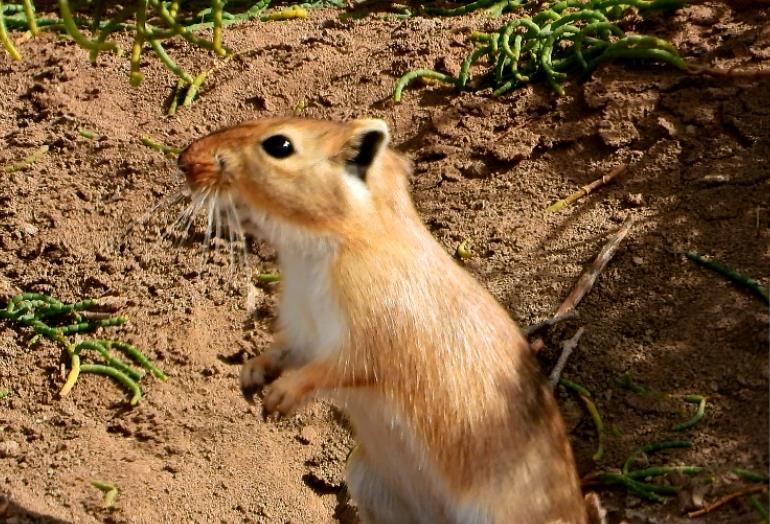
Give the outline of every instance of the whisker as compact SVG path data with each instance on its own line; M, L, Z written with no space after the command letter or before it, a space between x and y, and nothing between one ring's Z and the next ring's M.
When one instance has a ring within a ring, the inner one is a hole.
M190 190L186 187L182 187L177 190L160 198L158 202L143 215L137 222L141 225L146 224L159 208L163 206L171 208L172 207L184 199L190 196Z
M247 281L251 282L251 269L248 263L248 256L246 238L241 222L238 216L238 211L234 203L231 195L229 195L230 207L234 221L235 227L235 232L241 251L241 267L244 271Z
M208 194L208 188L206 190L194 193L190 203L182 212L175 222L165 231L164 238L168 238L173 235L177 237L174 244L178 246L183 240L189 236L189 231L206 199Z
M138 219L132 220L128 226L124 231L120 238L120 243L124 244L126 239L133 231L137 226L145 226L158 210L164 207L171 208L189 196L189 191L186 186L180 188L173 192L162 196L154 206L153 206Z
M216 239L222 239L221 230L222 208L221 203L219 198L216 198L215 203L215 208L216 210L214 219L215 231L214 237L215 243L215 249L216 247Z
M214 217L214 213L216 208L216 192L213 194L207 194L206 200L207 208L207 220L204 241L201 252L202 256L200 269L202 273L206 263L211 246L210 246L212 235Z
M193 225L201 209L204 205L208 196L209 190L207 190L195 194L195 200L183 226L180 232L181 236L177 243L178 245L184 239L189 237L191 228Z
M169 225L165 230L162 237L164 240L168 238L189 221L192 216L194 216L196 208L196 195L188 205L183 210L179 215L174 222Z
M235 242L235 237L233 217L233 207L232 196L228 194L228 198L225 207L225 216L228 233L228 247L230 262L230 276L234 275L236 271L235 250L234 246Z

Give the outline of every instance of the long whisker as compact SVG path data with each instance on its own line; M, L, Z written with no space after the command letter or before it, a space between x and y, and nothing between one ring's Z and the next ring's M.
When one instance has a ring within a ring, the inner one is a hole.
M250 267L248 264L248 254L245 234L242 227L241 221L238 216L238 212L231 195L229 195L230 206L235 226L235 231L241 252L241 266L244 272L247 281L251 281L251 274Z
M213 228L214 215L216 208L216 192L213 194L208 194L206 199L207 209L207 219L203 246L201 252L202 256L201 263L201 272L202 272L207 260L211 246L210 246Z
M181 237L179 241L188 237L190 233L190 230L196 219L198 214L206 201L209 191L207 188L205 191L196 193L194 197L194 201L190 209L185 222L182 227L181 232Z
M235 251L234 245L235 243L235 234L234 229L235 225L233 219L233 203L231 195L229 193L225 208L225 217L228 234L228 248L230 260L230 276L234 275L236 270Z
M200 205L200 195L195 194L191 200L191 201L179 215L175 221L166 228L163 235L164 239L168 238L183 226L189 223L190 219L194 216L195 212Z
M152 207L138 219L132 221L124 231L120 238L120 243L123 244L128 236L138 226L145 226L158 210L164 207L171 208L189 196L189 190L185 187L181 187L175 191L161 197L156 204Z
M217 197L215 200L215 214L214 221L215 231L214 236L215 246L216 248L216 240L222 238L221 231L222 205L220 199Z

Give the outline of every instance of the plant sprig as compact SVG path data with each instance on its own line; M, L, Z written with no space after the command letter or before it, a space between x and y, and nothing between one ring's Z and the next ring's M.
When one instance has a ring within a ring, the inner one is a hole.
M563 0L552 5L546 4L535 13L516 1L507 2L505 7L523 9L521 16L505 23L494 33L472 33L477 46L465 59L457 76L428 69L419 69L404 74L395 84L393 96L394 102L400 102L405 87L418 78L432 78L454 86L458 90L491 87L493 96L500 96L525 83L544 78L554 91L560 95L564 94L563 83L569 73L577 70L586 76L603 62L613 59L637 59L664 62L684 70L687 66L671 43L653 36L627 34L615 23L631 8L643 11L667 9L680 5L676 0L590 0L585 3L579 0ZM495 2L480 1L449 11L432 11L438 14L460 14L473 5L491 5ZM471 69L485 58L489 65L485 71L474 76Z
M169 2L161 0L140 0L126 4L118 4L105 8L103 3L97 3L79 16L69 0L57 0L58 17L40 16L32 0L23 0L23 3L8 3L0 1L0 44L15 61L22 58L8 30L29 30L33 37L42 30L57 31L67 35L80 47L89 51L91 61L95 62L101 52L112 52L121 57L123 50L114 37L119 32L128 32L133 36L129 58L129 79L132 86L139 86L144 78L141 68L143 52L150 49L167 69L179 78L183 85L176 90L188 92L185 105L191 103L207 74L191 74L177 64L164 47L164 42L179 37L196 47L212 52L220 58L233 54L224 43L224 28L232 24L257 19L265 21L307 18L306 7L316 7L327 3L342 5L338 0L322 0L294 5L263 17L273 0L239 1L209 0L209 7L196 12L180 8L180 2ZM211 40L197 33L212 29Z
M67 304L45 294L26 292L11 298L4 309L0 309L0 319L8 320L18 325L30 327L35 334L28 345L33 345L42 337L55 341L64 347L70 359L70 370L60 392L60 396L66 396L74 386L81 373L94 373L111 377L131 393L130 406L138 404L143 394L138 382L144 376L144 372L136 369L110 353L110 349L116 349L126 355L158 379L163 381L169 378L158 368L136 347L125 342L110 340L88 340L76 342L69 337L78 333L93 332L101 328L121 325L127 321L127 317L117 315L97 319L87 318L83 313L98 307L98 302L90 298L75 303ZM84 350L94 351L102 357L104 363L81 363L81 355Z

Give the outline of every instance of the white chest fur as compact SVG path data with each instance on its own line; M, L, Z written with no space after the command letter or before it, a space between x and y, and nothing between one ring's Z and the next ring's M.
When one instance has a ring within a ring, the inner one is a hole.
M330 246L318 246L320 249L309 249L306 245L300 250L287 246L279 247L279 266L284 277L279 307L278 325L293 354L306 361L325 356L325 354L338 352L344 342L347 329L345 319L333 292L330 279L331 267L335 250Z

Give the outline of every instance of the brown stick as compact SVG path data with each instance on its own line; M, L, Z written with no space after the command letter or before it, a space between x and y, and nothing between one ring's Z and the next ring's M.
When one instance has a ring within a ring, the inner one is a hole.
M566 198L558 201L547 208L546 207L546 212L555 212L569 205L579 199L589 194L594 190L608 183L613 179L626 170L628 165L624 163L612 169L609 173L582 187L577 191L573 193Z
M607 264L612 258L617 250L621 242L629 232L634 222L633 216L628 215L616 233L611 236L602 248L591 266L583 273L570 294L563 302L554 315L554 318L565 314L574 309L581 300L592 288L597 278ZM531 343L531 349L535 352L540 351L544 346L543 338L538 338Z
M750 494L768 491L768 485L755 485L744 488L721 498L708 506L699 510L687 513L689 518L697 518L715 510L733 500Z
M725 69L717 67L698 65L689 65L689 72L692 74L707 75L711 76L749 79L770 76L770 67L761 69L741 69L731 68Z
M556 315L563 314L570 310L574 309L581 300L592 288L597 278L606 266L608 262L612 259L621 242L629 232L634 220L630 214L626 218L616 233L610 237L599 253L591 267L586 270L581 276L571 293L564 301L556 312Z
M554 325L560 322L578 317L579 315L576 310L572 310L562 315L557 315L543 321L533 324L522 329L523 334L527 337L543 329Z
M574 335L573 337L562 342L562 352L557 361L549 377L549 381L552 388L555 388L559 381L564 368L569 357L577 346L580 339L584 332L584 328L580 327Z

